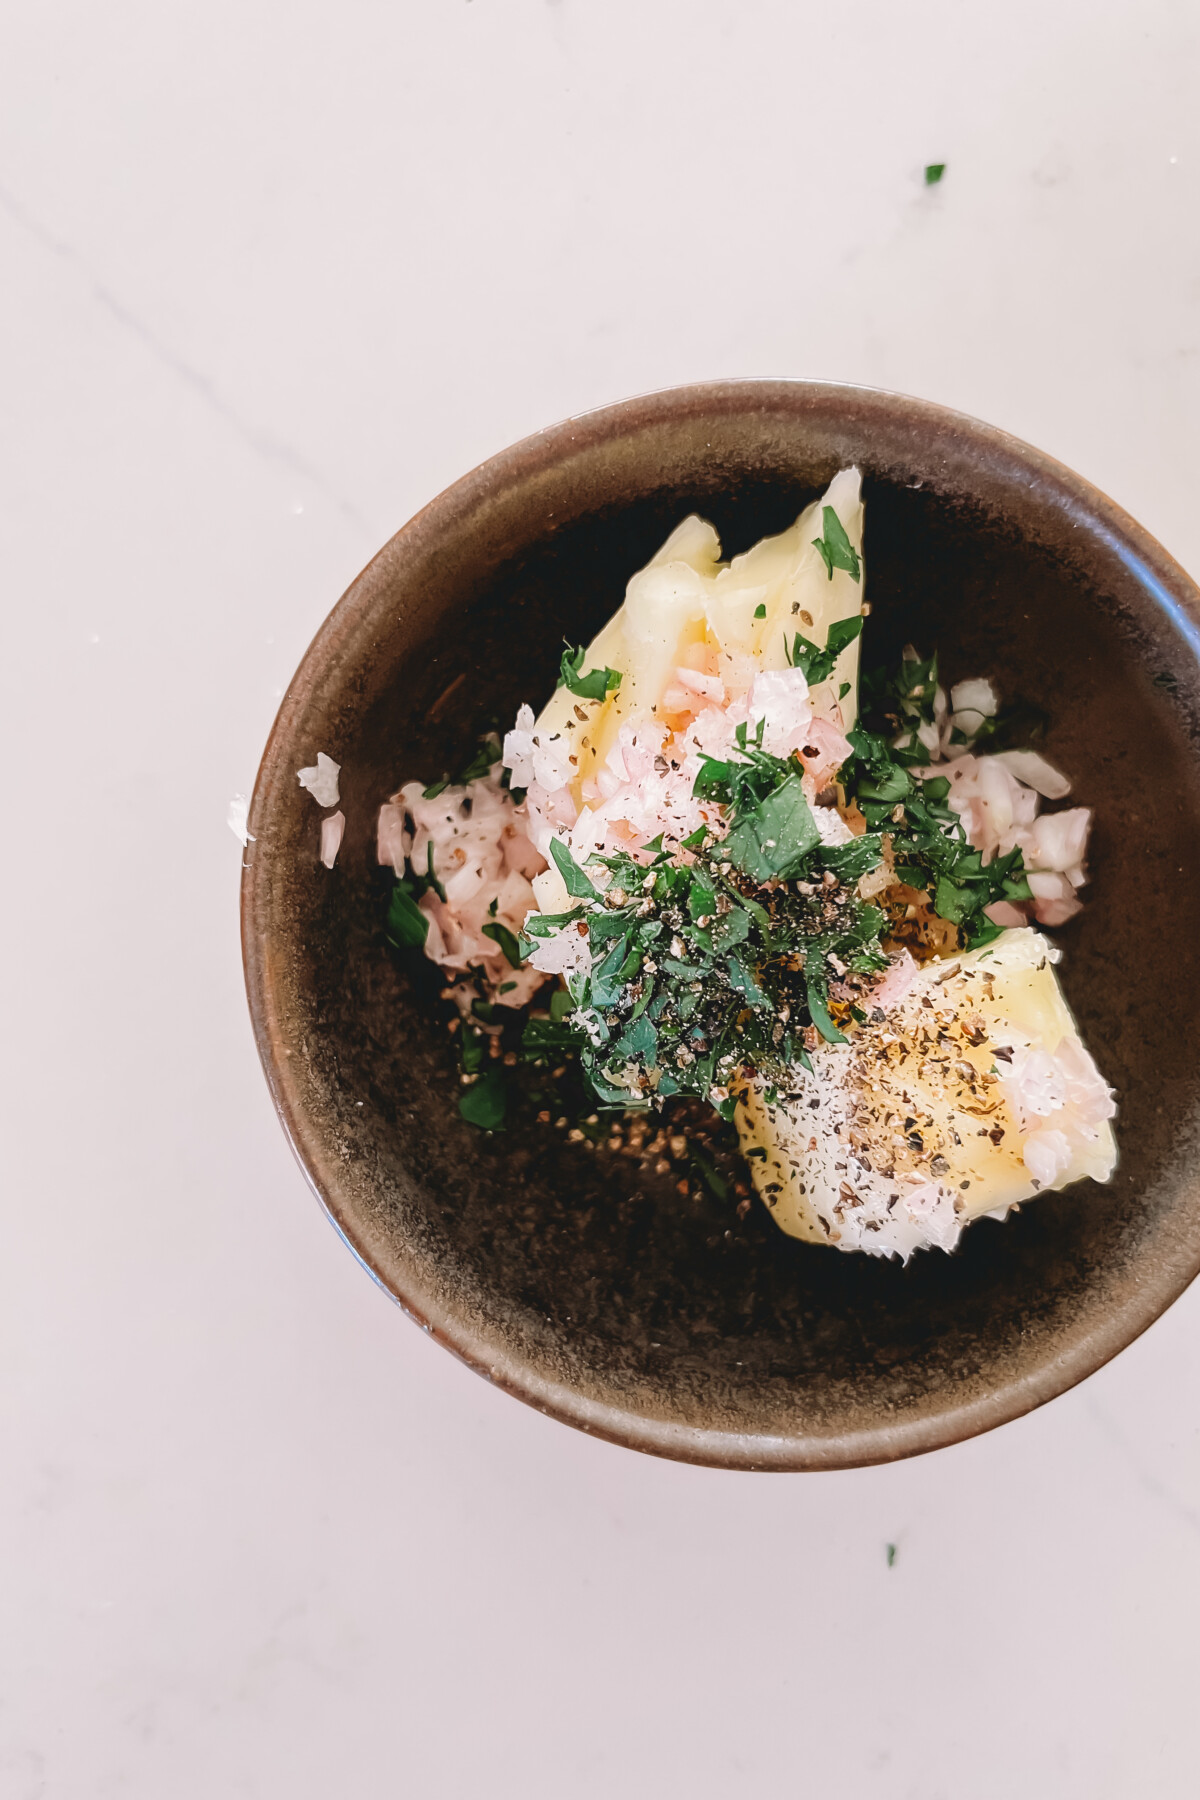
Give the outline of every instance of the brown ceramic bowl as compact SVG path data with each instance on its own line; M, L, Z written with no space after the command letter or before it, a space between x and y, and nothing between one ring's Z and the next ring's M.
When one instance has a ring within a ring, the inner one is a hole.
M264 754L251 809L241 918L249 1000L261 1057L281 1120L309 1180L348 1245L414 1319L496 1385L570 1424L638 1449L728 1468L795 1470L861 1465L933 1449L1010 1420L1069 1388L1130 1342L1178 1296L1200 1267L1199 1103L1200 887L1193 876L1200 811L1200 595L1178 566L1124 513L1079 477L1008 435L931 405L876 391L798 382L738 382L667 391L567 421L502 453L437 498L386 546L335 607L293 679ZM460 1120L451 1040L436 1023L436 981L388 954L380 925L389 882L374 865L376 809L400 781L460 764L480 733L550 693L563 638L585 642L620 602L626 580L691 509L715 521L728 555L785 526L843 464L864 469L872 660L910 641L938 649L949 679L985 672L1050 713L1049 752L1096 815L1087 910L1061 933L1064 984L1088 1043L1119 1096L1120 1165L1113 1184L1044 1197L1005 1224L977 1223L956 1254L924 1253L905 1266L808 1246L781 1235L757 1204L747 1217L643 1185L616 1159L584 1159L557 1134L484 1136ZM332 874L317 863L319 811L295 778L321 749L341 763L346 842Z

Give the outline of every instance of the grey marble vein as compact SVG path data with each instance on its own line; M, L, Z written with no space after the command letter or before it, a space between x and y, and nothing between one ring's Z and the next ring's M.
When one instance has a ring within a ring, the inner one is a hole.
M324 473L292 447L247 420L221 395L215 382L191 364L117 294L97 277L82 255L35 216L7 187L0 183L0 204L13 220L49 252L72 266L88 285L93 298L113 320L137 340L152 357L199 396L251 451L277 468L303 480L319 492L374 543L380 534L359 509L331 483Z

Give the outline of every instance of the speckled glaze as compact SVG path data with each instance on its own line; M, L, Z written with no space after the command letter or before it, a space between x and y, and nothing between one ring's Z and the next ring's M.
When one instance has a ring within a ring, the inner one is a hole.
M849 1467L932 1450L1007 1421L1069 1388L1130 1342L1177 1297L1199 1268L1200 892L1194 877L1200 817L1200 595L1182 571L1131 519L1079 477L1011 437L935 406L882 392L802 382L738 382L670 390L567 421L503 452L440 496L391 540L336 606L293 679L267 746L251 806L242 902L243 946L253 1026L275 1105L302 1167L347 1244L414 1319L496 1385L572 1425L638 1449L733 1469L789 1470ZM906 640L939 651L949 680L983 672L1051 714L1047 751L1097 813L1086 912L1060 933L1063 982L1091 1050L1119 1095L1120 1166L1114 1184L1045 1197L1005 1224L974 1225L956 1255L922 1254L906 1268L788 1240L756 1205L747 1217L643 1183L619 1160L584 1159L557 1134L483 1136L459 1120L453 1046L435 1020L434 971L407 968L385 950L380 921L390 880L374 866L376 809L400 781L460 764L480 733L551 691L563 637L585 641L620 603L626 581L691 509L715 521L728 555L787 525L841 465L865 471L871 662L895 654ZM341 762L346 841L332 874L318 864L319 811L295 778L321 749Z

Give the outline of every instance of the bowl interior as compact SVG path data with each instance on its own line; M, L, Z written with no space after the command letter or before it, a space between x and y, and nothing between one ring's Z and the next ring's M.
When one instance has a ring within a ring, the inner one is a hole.
M270 1079L301 1158L345 1234L383 1282L462 1355L525 1397L585 1427L666 1453L743 1466L830 1466L923 1450L1018 1413L1074 1381L1135 1335L1194 1274L1200 1242L1191 1154L1200 1097L1200 1055L1189 1027L1200 991L1200 895L1190 873L1200 814L1195 657L1177 600L1188 584L1122 516L1073 478L998 435L907 401L788 389L772 404L718 388L704 401L614 410L517 448L434 504L360 577L309 654L282 710L254 798L246 919L250 994ZM919 1254L907 1267L804 1245L782 1236L761 1208L680 1197L670 1176L648 1183L622 1158L588 1158L558 1132L480 1134L459 1120L455 1045L439 1023L435 972L389 954L381 927L391 877L374 864L376 809L402 781L460 767L482 730L507 727L521 701L538 706L553 686L563 638L585 642L620 603L625 582L690 510L714 520L728 556L789 524L839 465L856 459L865 471L868 663L896 658L905 641L938 651L947 681L982 673L1050 715L1045 748L1096 815L1085 913L1061 932L1063 982L1088 1044L1119 1097L1120 1164L1113 1184L1044 1197L1002 1225L981 1221L954 1255ZM343 764L344 849L332 874L317 865L318 812L294 776L322 748Z

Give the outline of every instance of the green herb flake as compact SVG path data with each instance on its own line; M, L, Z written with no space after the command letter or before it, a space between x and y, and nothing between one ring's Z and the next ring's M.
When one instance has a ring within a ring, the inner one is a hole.
M878 868L883 859L883 837L876 833L867 833L842 846L827 847L821 852L820 865L837 876L840 881L850 886L864 875Z
M693 786L693 795L700 798L717 798L732 779L734 766L731 762L712 758L701 752L701 767Z
M704 1184L718 1201L727 1201L729 1193L728 1184L707 1155L694 1144L690 1146L689 1161L700 1177Z
M522 1048L529 1056L549 1055L578 1049L586 1043L586 1037L572 1028L562 1019L532 1017L526 1022L522 1032Z
M716 893L708 878L703 873L697 872L690 885L687 902L687 910L693 921L698 922L713 915L716 909Z
M552 857L563 879L570 897L599 901L601 897L595 886L580 867L564 844L558 838L552 838L550 845Z
M428 930L428 921L426 916L419 908L403 882L397 882L390 899L386 922L387 935L400 948L419 948L424 946Z
M796 633L789 657L792 666L800 668L811 687L830 679L839 656L852 643L861 635L864 621L861 613L846 619L836 620L830 625L825 648L821 649Z
M572 650L568 643L561 660L558 687L566 686L570 692L580 698L595 701L603 701L621 686L622 675L619 671L606 667L593 669L584 674L582 670L586 652L583 647Z
M483 925L482 933L498 945L511 966L515 969L521 966L522 958L518 941L514 934L501 923L493 921Z
M760 986L753 973L746 963L733 954L727 958L727 967L730 984L735 991L743 995L748 1004L754 1008L773 1009L771 1000Z
M822 510L823 536L816 538L813 542L826 566L829 579L832 580L835 569L846 571L857 584L861 578L861 562L858 553L851 544L835 508L826 504Z
M761 801L754 811L734 825L724 841L722 848L731 862L760 885L774 877L787 878L798 873L812 850L820 841L819 831L803 792L799 775L792 775L778 788Z
M709 933L715 950L724 951L743 943L750 937L752 930L752 920L748 911L740 907L736 907L724 914L718 914L713 920Z
M637 1013L631 1017L628 1027L615 1044L612 1053L612 1060L638 1061L652 1062L657 1044L657 1031L653 1022L642 1013Z
M925 166L924 171L924 181L926 186L932 186L940 183L944 175L947 165L943 163L933 163Z
M836 1044L847 1042L846 1038L833 1022L828 1010L825 998L811 982L807 989L809 1010L814 1024L822 1037L828 1042Z
M629 982L636 976L641 966L643 959L641 950L635 946L629 953L619 972L622 982Z
M622 937L615 942L601 961L592 968L590 980L590 1002L595 1007L612 1007L617 1003L626 984L621 975L628 951L628 938Z
M561 1024L575 1008L568 991L560 988L555 991L551 998L549 1011L551 1021L556 1024Z
M762 620L766 618L766 608L765 604L759 604L755 609L753 616L754 620Z
M857 897L857 883L889 857L898 878L927 895L967 948L987 944L1000 934L986 915L994 901L1029 897L1020 850L985 864L950 805L946 777L917 778L909 769L917 758L891 742L934 713L938 664L909 655L896 672L871 672L862 683L862 722L850 735L851 754L838 774L839 787L864 815L868 830L841 846L824 846L795 762L764 751L760 733L742 729L725 759L703 758L693 791L723 808L728 833L717 839L708 827L691 834L682 846L654 844L588 859L606 870L604 893L556 839L550 853L575 904L557 916L530 914L519 951L563 927L584 926L592 955L551 1002L551 1014L529 1019L522 1041L525 1057L539 1061L577 1052L580 1072L602 1107L645 1108L679 1094L708 1099L728 1122L739 1104L727 1091L739 1065L755 1068L763 1093L788 1096L794 1068L813 1069L804 1035L837 1045L847 1040L833 1017L869 1023L869 991L856 983L888 966L882 944L893 928L887 911ZM813 680L828 679L840 654L862 631L862 614L835 622L824 650L797 636L794 659Z
M499 1070L491 1069L479 1077L475 1083L464 1091L459 1100L459 1111L464 1120L482 1130L491 1131L502 1129L507 1114L508 1094L506 1081Z
M447 898L446 891L435 871L433 842L431 837L428 844L428 850L426 880L442 902L446 904Z
M459 785L466 785L487 775L492 767L501 759L501 747L494 737L483 739L475 755L466 766L458 778Z

